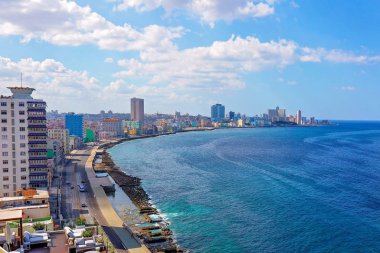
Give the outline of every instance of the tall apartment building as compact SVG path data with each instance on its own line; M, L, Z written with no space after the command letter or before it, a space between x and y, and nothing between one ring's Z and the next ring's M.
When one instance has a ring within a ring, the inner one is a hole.
M216 105L212 105L211 110L211 120L214 121L221 121L225 116L225 109L224 105L220 104L214 104Z
M131 121L138 121L143 123L144 121L144 99L136 98L132 98L131 101Z
M64 150L64 153L67 154L70 152L70 147L69 130L67 129L48 129L48 137L51 139L59 140L62 142Z
M31 187L36 188L48 186L47 147L46 108L46 103L42 100L33 99L31 95L35 89L27 87L8 87L12 93L12 96L0 96L0 133L1 137L0 154L0 197L11 197L19 195L18 190L25 189Z
M302 115L300 110L298 110L296 114L296 123L299 125L303 124L302 123Z
M82 141L84 140L84 124L83 115L73 114L75 113L70 113L65 116L65 128L69 130L69 134L72 135L79 137L83 140Z

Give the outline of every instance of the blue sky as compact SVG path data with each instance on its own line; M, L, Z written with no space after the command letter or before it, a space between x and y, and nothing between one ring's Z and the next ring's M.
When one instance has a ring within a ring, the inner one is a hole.
M9 1L0 2L0 94L9 94L6 87L19 84L19 76L22 71L25 83L37 89L35 97L45 99L50 109L56 109L60 111L95 112L102 110L111 110L115 112L129 112L129 99L134 96L145 98L146 112L172 113L176 110L185 113L209 115L211 104L219 102L226 106L226 110L255 115L277 106L287 109L287 114L294 114L300 108L306 116L315 116L320 119L356 119L379 120L380 116L380 72L380 31L378 27L380 23L380 2L368 0L345 1L341 0L328 1L274 0L91 0L65 1Z

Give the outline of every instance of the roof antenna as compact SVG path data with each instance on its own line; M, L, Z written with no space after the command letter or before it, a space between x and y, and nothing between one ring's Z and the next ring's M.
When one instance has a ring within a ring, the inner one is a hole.
M22 71L21 73L21 89L22 87Z

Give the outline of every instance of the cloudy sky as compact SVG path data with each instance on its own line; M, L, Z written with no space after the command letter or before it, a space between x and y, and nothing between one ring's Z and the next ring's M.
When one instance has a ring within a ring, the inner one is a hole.
M251 115L256 115L276 106L287 108L287 113L294 114L299 108L308 116L331 119L380 119L380 1L364 0L320 0L316 1L306 0L96 0L61 1L55 0L1 0L0 5L0 94L8 95L7 86L20 85L20 71L24 77L24 84L38 89L34 97L46 99L51 110L82 112L98 112L103 109L118 112L129 112L129 99L135 96L145 99L146 112L172 113L176 110L185 113L210 115L210 104L219 102L225 105L226 109Z

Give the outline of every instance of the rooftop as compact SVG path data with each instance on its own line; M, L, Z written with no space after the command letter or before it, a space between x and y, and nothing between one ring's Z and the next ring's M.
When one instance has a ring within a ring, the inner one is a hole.
M31 194L23 194L23 196L8 197L4 197L0 198L0 203L2 202L6 202L18 200L38 199L45 199L49 198L49 194L47 190L37 190L36 189L35 194L29 195Z
M8 221L13 220L22 219L22 211L20 210L1 210L0 213L0 221Z

